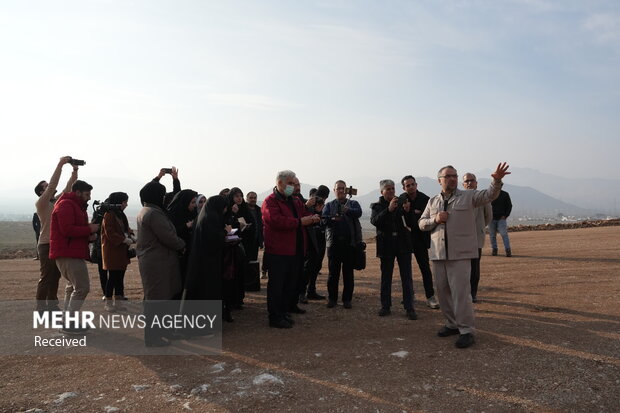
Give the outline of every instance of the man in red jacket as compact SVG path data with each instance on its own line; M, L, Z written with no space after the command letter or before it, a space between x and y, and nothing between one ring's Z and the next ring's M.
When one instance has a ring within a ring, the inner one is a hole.
M88 245L99 228L99 224L89 224L86 209L91 194L92 186L78 179L71 187L71 192L63 193L56 203L52 215L50 235L50 259L54 259L61 274L67 283L65 290L65 311L79 311L90 289L88 270L85 262L89 257ZM70 329L63 329L64 332L81 333L87 330L77 326Z
M270 327L281 328L292 328L293 321L287 313L292 306L296 307L294 300L297 296L296 282L298 274L302 269L306 245L306 233L303 227L320 222L320 217L307 211L303 204L298 198L292 197L294 191L295 173L289 170L278 172L275 190L263 201L262 208L265 252L264 259L268 263L269 277L267 292L267 299Z

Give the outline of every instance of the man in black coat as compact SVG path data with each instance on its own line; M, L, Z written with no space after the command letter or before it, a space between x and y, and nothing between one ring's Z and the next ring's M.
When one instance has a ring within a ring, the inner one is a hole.
M430 247L430 232L423 232L419 229L418 222L428 202L429 198L427 195L417 190L417 182L413 176L407 175L401 179L401 184L405 192L399 196L399 203L403 204L408 201L411 205L408 212L405 213L407 225L411 230L410 234L412 243L413 251L421 273L427 301L427 306L433 309L439 309L439 304L435 296L433 285L433 276L430 268L428 250Z
M411 228L406 223L404 214L410 212L411 204L408 200L403 204L399 204L399 198L395 196L395 183L391 180L387 179L380 182L380 187L382 196L377 203L372 203L371 223L376 229L377 254L381 262L381 308L378 314L383 317L391 314L391 286L395 258L398 262L403 294L403 303L408 319L416 320L417 316L413 306L413 288L411 262L412 245L410 232Z

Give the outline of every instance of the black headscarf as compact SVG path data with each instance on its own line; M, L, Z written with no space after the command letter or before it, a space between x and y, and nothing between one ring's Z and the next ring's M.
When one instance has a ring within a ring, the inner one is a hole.
M114 192L109 195L108 199L105 200L106 203L117 205L121 204L129 199L128 194L123 192ZM122 220L124 226L124 230L126 233L129 229L129 226L127 217L123 211L119 209L113 209L114 214Z
M140 199L143 206L147 203L155 205L163 209L164 199L166 192L165 186L157 182L151 181L144 186L140 191Z
M186 189L179 192L175 195L166 212L169 218L175 227L178 236L185 241L186 245L190 245L192 228L188 228L187 223L193 220L196 216L196 211L188 211L189 204L194 200L197 195L196 191Z
M186 189L176 193L167 208L167 214L172 221L179 220L186 222L193 220L197 214L196 209L189 211L188 207L192 200L195 199L198 194L197 192L189 189Z

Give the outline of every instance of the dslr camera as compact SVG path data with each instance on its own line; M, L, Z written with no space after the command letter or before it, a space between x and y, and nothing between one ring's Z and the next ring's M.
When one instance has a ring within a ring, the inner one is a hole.
M122 210L122 204L113 204L99 201L98 199L93 202L93 209L94 211L93 216L92 223L101 224L104 216L106 212L113 211L117 210L118 211Z

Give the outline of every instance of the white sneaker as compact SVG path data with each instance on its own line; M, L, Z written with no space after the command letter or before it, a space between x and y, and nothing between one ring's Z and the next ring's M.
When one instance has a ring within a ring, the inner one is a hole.
M112 299L106 299L105 301L104 310L108 312L116 312L116 307L115 309L114 303Z
M434 295L433 297L428 298L427 301L427 306L431 308L432 309L437 309L440 307L438 302Z

